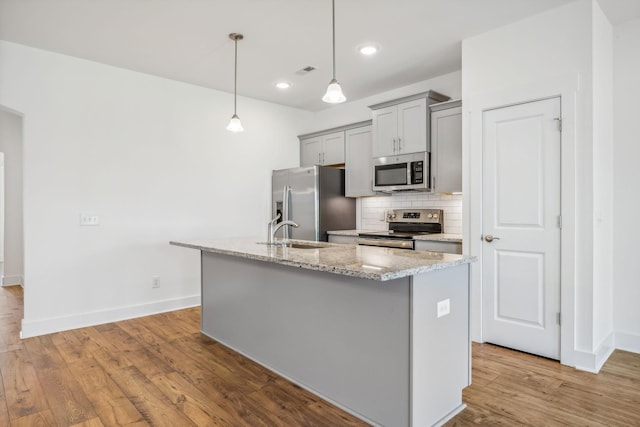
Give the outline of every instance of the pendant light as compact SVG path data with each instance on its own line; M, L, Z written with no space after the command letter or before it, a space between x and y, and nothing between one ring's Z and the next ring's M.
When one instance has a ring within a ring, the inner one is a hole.
M329 84L326 92L322 99L324 102L331 103L341 103L347 100L343 93L340 85L336 79L335 64L335 0L332 0L332 26L333 48L333 77Z
M234 40L235 45L235 49L234 82L234 113L226 129L233 132L240 132L244 131L240 120L236 112L237 100L237 46L238 40L243 40L243 35L239 33L232 33L228 35L230 39Z

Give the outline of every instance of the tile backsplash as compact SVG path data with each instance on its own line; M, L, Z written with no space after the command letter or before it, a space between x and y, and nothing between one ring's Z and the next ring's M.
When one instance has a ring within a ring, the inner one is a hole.
M360 223L359 228L365 230L387 230L387 224L384 220L386 210L397 208L397 209L416 208L430 208L443 209L444 213L444 233L462 234L462 195L435 195L423 193L400 193L389 196L375 197L366 197L360 199Z

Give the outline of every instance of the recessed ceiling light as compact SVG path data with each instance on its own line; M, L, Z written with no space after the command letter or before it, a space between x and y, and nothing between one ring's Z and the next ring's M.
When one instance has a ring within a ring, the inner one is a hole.
M362 54L368 56L375 54L378 50L378 47L374 45L370 44L366 45L363 45L358 48L358 51Z
M287 89L291 87L291 84L288 82L284 81L280 81L275 84L276 87L280 89Z

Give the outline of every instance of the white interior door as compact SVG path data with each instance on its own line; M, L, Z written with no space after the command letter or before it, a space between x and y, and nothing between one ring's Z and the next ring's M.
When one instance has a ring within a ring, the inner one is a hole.
M483 112L483 237L482 268L483 281L483 337L485 341L555 359L560 359L560 188L560 98L551 98Z

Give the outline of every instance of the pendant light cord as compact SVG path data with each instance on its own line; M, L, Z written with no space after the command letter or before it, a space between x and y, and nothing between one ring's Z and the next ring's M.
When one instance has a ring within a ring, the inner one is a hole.
M333 54L333 79L335 80L336 73L335 58L335 54L336 50L335 45L335 0L332 0L332 34L333 44L332 48Z
M234 55L235 59L234 64L234 115L238 114L237 113L236 111L237 101L237 43L238 41L237 36L234 40L235 47L235 51Z

